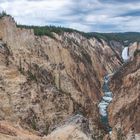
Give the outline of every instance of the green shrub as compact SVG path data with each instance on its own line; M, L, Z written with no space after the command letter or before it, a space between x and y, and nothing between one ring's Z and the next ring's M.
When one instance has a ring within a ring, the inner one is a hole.
M28 76L28 79L31 81L37 81L36 75L32 73L32 72L28 70L27 72Z
M137 54L140 54L140 50L136 50L134 53L134 57L136 57Z
M4 11L3 10L0 14L0 18L1 18L5 16L10 16Z

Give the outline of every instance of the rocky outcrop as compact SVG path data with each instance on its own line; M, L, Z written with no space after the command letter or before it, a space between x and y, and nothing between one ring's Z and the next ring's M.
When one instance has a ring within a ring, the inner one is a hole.
M139 52L140 50L140 42L134 42L134 43L130 45L129 50L129 55L131 58L132 60L134 58L138 50Z
M32 130L28 131L22 128L20 125L16 124L16 125L10 122L6 121L0 121L0 139L3 140L47 140L46 137L42 137L36 132Z
M87 119L80 115L77 115L73 116L63 123L64 124L58 127L54 130L53 131L52 133L47 136L47 139L50 140L60 140L58 139L65 140L77 140L81 139L82 140L92 140L92 138L90 134L91 134L89 127L89 123Z
M15 123L19 122L20 126L25 129L33 129L37 131L41 134L46 135L52 131L56 125L60 124L67 118L74 114L81 114L88 119L91 120L92 126L90 134L95 135L100 135L102 126L100 124L97 105L102 95L102 89L101 89L103 82L102 78L106 72L111 72L121 65L121 62L116 54L105 41L101 40L99 41L94 38L88 39L77 33L63 33L62 35L54 34L55 38L51 38L47 36L34 36L33 30L17 28L16 24L13 18L7 16L0 19L0 85L0 119ZM77 126L72 126L72 130L76 128L77 130ZM82 131L82 136L86 137L84 133ZM76 133L80 133L78 129Z
M47 136L42 136L38 133L32 130L28 130L28 131L23 129L19 124L16 124L16 125L12 123L4 121L0 121L0 139L5 140L61 140L80 140L78 139L85 140L92 140L91 134L89 126L89 121L81 115L77 115L73 116L67 120L64 121L60 126L56 126L56 128L54 128L53 132L52 132Z
M109 108L109 115L110 125L111 125L113 129L112 134L112 139L116 140L117 139L125 139L129 140L136 139L136 140L140 139L139 135L140 135L140 109L140 81L140 54L138 50L136 50L135 55L135 57L129 62L128 62L125 64L115 73L110 82L110 86L113 93L113 99L111 104Z

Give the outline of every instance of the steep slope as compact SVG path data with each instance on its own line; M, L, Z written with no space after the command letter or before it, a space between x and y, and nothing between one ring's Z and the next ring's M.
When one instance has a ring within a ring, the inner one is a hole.
M53 130L53 132L47 136L41 136L39 133L32 130L31 129L28 131L24 129L18 124L15 125L15 124L5 121L0 121L0 139L3 140L61 140L80 140L78 139L85 140L92 140L90 131L89 127L88 120L81 115L74 115L76 116L72 116L69 120L67 120L62 124L64 125L59 126L57 129Z
M111 72L122 64L114 52L106 42L101 39L100 43L97 39L93 38L88 39L78 33L69 33L65 32L62 36L54 33L55 38L51 38L47 36L35 36L32 29L22 29L17 27L13 18L9 16L5 16L0 19L0 69L0 120L7 120L16 124L18 122L23 128L36 130L41 134L47 134L49 133L67 118L67 119L74 114L81 114L92 122L91 128L92 130L91 134L101 135L103 134L99 134L102 127L100 124L97 105L102 95L102 90L101 88L103 83L102 78L106 72Z
M55 129L52 133L47 136L47 140L61 140L59 139L64 140L80 140L78 139L85 140L92 140L91 133L90 134L89 123L88 125L89 121L87 119L80 115L77 115L73 116L68 120L63 123L64 124Z
M112 139L120 139L118 138L130 140L134 139L139 140L140 138L140 53L137 49L134 54L135 57L131 61L127 63L116 72L112 78L110 82L110 86L113 93L113 100L109 108L109 115L110 125L112 126L113 130L112 135ZM139 48L139 45L133 44L134 45L130 47L130 51L132 51Z

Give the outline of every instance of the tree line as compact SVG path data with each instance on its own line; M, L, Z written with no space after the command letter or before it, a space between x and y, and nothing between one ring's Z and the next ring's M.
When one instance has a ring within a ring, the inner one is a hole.
M52 38L54 38L53 32L54 33L58 34L60 35L64 33L65 32L71 33L74 32L78 33L84 36L84 37L89 39L90 38L94 37L98 39L100 42L101 40L102 39L108 42L112 40L118 41L123 43L127 41L128 44L132 42L140 42L140 32L132 32L116 33L106 33L90 32L84 32L69 28L64 27L48 26L33 26L23 25L17 24L17 27L21 28L32 29L33 29L35 35L40 36L46 35ZM0 18L4 17L5 16L11 16L9 15L4 11L3 10L0 14Z

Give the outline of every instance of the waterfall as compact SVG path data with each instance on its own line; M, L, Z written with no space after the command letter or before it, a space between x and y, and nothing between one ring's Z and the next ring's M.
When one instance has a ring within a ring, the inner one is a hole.
M130 56L129 58L129 48L127 47L125 47L122 52L122 57L124 61L125 61L129 60Z

